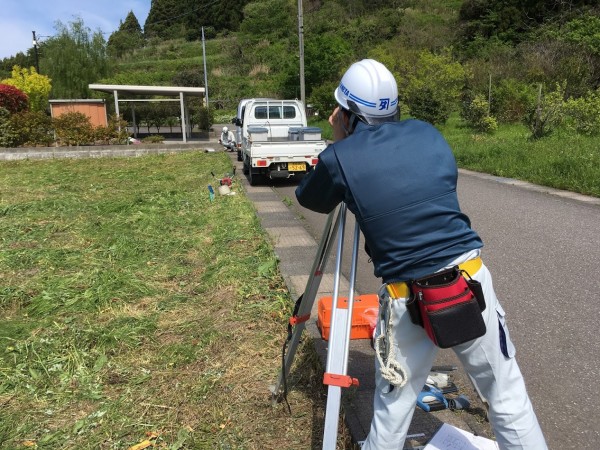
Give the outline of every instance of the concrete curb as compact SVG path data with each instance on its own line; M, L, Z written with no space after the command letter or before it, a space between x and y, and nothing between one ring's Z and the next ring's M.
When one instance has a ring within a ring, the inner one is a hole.
M71 158L90 158L113 157L134 157L152 154L170 153L177 151L191 151L212 146L218 143L215 141L197 141L189 143L174 143L129 145L107 146L90 146L56 147L20 148L4 148L0 149L0 160L10 161L13 160L28 160Z
M593 205L600 205L600 198L585 195L577 193L544 186L536 185L532 183L516 179L502 177L476 172L465 169L459 169L459 173L466 175L489 180L504 184L520 187L529 190L548 194L588 204Z

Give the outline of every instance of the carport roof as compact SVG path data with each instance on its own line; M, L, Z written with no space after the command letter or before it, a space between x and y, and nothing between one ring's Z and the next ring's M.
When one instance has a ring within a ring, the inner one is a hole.
M205 88L201 87L190 87L168 86L152 86L130 85L119 85L97 84L89 84L90 89L113 94L116 91L120 93L133 94L159 95L166 96L174 96L182 93L187 96L203 96L205 92Z

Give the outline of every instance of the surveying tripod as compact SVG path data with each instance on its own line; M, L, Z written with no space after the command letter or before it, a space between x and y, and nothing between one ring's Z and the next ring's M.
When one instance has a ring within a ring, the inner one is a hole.
M323 381L328 387L323 444L323 450L335 450L336 446L342 387L358 386L358 380L347 376L347 370L354 298L354 290L360 233L358 222L355 226L350 272L348 301L346 305L339 304L339 289L347 211L346 205L342 203L339 207L335 224L333 220L335 210L329 214L312 269L303 294L299 298L288 326L287 354L284 347L284 353L281 372L276 384L272 389L273 398L280 398L282 391L287 391L286 381L306 322L310 317L313 306L330 252L337 234L336 255L332 304L331 325L328 343L326 369Z

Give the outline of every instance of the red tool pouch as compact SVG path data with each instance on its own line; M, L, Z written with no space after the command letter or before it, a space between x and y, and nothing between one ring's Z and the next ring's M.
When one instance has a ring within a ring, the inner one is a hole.
M482 317L480 305L458 267L454 267L411 282L411 287L416 305L421 317L422 325L430 339L440 348L448 348L477 338L485 334L486 328Z

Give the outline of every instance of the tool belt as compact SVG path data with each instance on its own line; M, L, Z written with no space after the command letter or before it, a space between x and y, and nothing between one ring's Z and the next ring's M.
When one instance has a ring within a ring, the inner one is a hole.
M449 348L477 338L485 334L486 328L481 313L485 308L485 301L482 288L479 282L471 278L469 272L474 273L481 267L481 258L476 258L465 263L407 283L390 283L387 288L392 298L399 298L404 293L403 297L410 297L406 304L412 322L423 327L431 340L440 348Z

